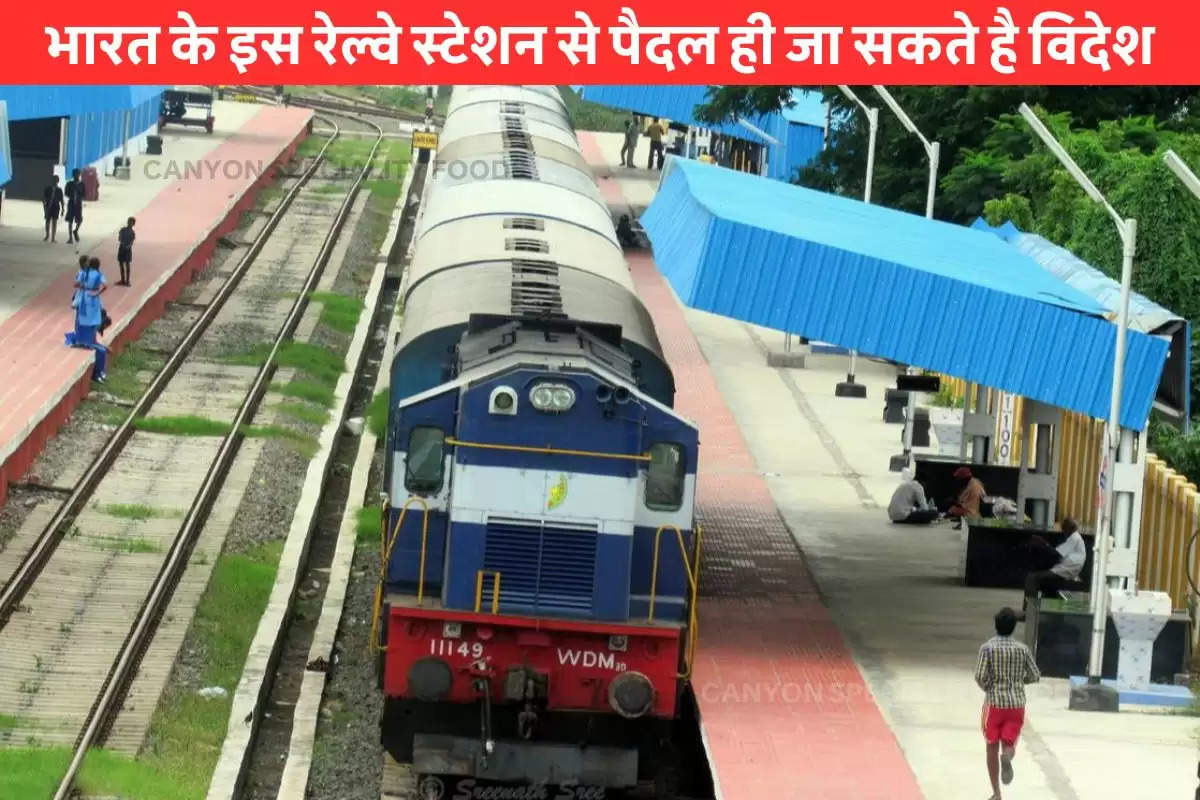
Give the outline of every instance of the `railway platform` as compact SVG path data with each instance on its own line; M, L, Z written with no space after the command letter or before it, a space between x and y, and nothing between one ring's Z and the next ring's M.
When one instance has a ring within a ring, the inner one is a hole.
M782 347L782 334L682 307L646 252L630 256L631 269L676 373L678 408L701 424L702 459L697 500L705 531L699 651L693 679L709 761L720 799L915 798L954 800L989 794L979 724L982 695L972 682L977 648L991 634L992 616L999 607L1020 603L1019 592L966 588L960 579L961 533L944 526L905 529L888 523L885 508L898 479L887 464L899 445L899 429L881 422L883 389L894 385L895 367L860 359L857 379L868 386L868 400L835 398L834 385L845 376L845 356L812 354L804 370L767 367L765 353ZM1015 780L1003 796L1043 800L1185 797L1195 793L1196 733L1200 724L1194 717L1133 711L1110 715L1067 711L1068 681L1045 679L1029 691L1028 721L1018 751ZM659 174L616 166L620 144L614 135L580 133L581 142L614 213L641 210L652 195Z
M215 104L216 129L210 135L199 129L166 128L162 155L132 155L129 179L101 178L100 200L85 204L80 244L68 245L65 223L60 220L55 243L43 242L44 224L40 202L5 201L0 226L0 423L0 504L5 500L9 482L19 481L45 444L89 390L92 352L65 347L63 336L74 324L69 302L79 254L99 256L110 287L103 302L113 322L102 341L117 350L150 323L209 260L223 235L234 228L261 188L271 181L275 166L286 161L305 134L312 115L311 110L222 102ZM116 234L130 216L137 218L131 288L117 287Z

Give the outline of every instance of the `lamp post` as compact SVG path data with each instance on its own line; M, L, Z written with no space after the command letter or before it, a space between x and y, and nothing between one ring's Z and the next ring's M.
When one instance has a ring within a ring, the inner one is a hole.
M880 85L873 85L874 89L907 130L917 136L923 145L930 164L927 192L926 217L932 220L936 185L936 179L941 145L937 142L929 142L886 89ZM909 390L907 399L905 425L903 439L903 453L891 459L890 467L891 471L900 471L911 463L912 440L916 405L915 393ZM907 371L910 375L917 371L910 366Z
M1104 207L1115 223L1122 243L1122 270L1110 411L1107 427L1107 450L1100 477L1102 496L1096 544L1098 548L1094 566L1092 601L1093 625L1088 665L1088 683L1091 691L1100 692L1100 685L1109 600L1108 565L1112 536L1127 537L1132 525L1132 497L1126 492L1117 493L1113 491L1114 465L1120 462L1129 463L1133 461L1134 432L1120 427L1120 414L1133 258L1136 251L1136 220L1122 218L1061 146L1028 105L1023 102L1019 109L1021 115L1092 201Z
M871 198L875 150L878 124L878 109L867 105L855 95L848 86L838 85L841 92L865 113L869 126L867 159L863 202L870 204ZM865 385L857 384L855 379L857 352L851 349L847 381L838 383L835 388L835 396L842 397L865 398L867 394Z

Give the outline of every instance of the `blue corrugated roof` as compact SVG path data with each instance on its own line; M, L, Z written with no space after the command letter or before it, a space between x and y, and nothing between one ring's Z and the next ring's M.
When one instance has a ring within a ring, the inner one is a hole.
M710 124L698 122L694 117L695 107L706 102L707 85L597 85L582 87L581 97L586 100L619 109L663 118L690 126L708 128L723 134L762 143L763 139L744 127L734 123ZM758 120L750 120L760 127Z
M781 109L782 115L790 122L824 129L827 121L827 107L821 94L813 91L794 91L792 97L792 106Z
M661 270L688 306L949 374L1103 419L1109 412L1116 327L1102 317L1106 310L1092 298L1067 285L998 238L975 230L684 159L673 159L655 199L642 217ZM1122 425L1139 431L1145 426L1167 354L1167 342L1135 331L1128 332Z
M16 121L48 117L74 116L78 114L132 109L163 91L164 86L112 85L82 86L52 86L0 85L0 100L7 101L10 121Z
M1120 283L1079 258L1069 251L1035 234L1024 233L1009 222L997 227L990 226L980 217L970 226L976 229L992 232L1066 283L1080 290L1104 306L1110 319L1115 319L1120 303ZM1183 317L1132 291L1129 298L1129 326L1146 333L1153 332L1172 322L1183 322Z

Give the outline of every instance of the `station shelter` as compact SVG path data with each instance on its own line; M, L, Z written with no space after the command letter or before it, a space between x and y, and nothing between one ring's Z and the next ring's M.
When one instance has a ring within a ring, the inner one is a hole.
M157 123L163 86L116 85L112 86L0 86L0 100L5 106L4 136L8 144L7 172L0 166L0 184L6 198L40 201L49 174L56 173L64 180L76 169L96 168L98 174L113 174L117 168L116 160L130 153L144 152L146 136L154 133Z
M1043 240L948 223L686 159L668 158L656 196L639 220L651 241L656 264L685 306L794 334L965 381L968 395L962 422L962 458L969 463L988 463L996 416L987 399L996 391L1023 398L1021 426L1040 444L1016 469L1016 506L1037 525L1052 525L1056 517L1064 425L1074 416L1106 421L1109 416L1117 335L1111 287ZM1130 589L1137 584L1147 448L1144 435L1128 452L1125 443L1147 429L1153 408L1185 415L1187 387L1186 326L1181 319L1144 301L1127 330L1119 423L1122 450L1108 477L1114 491L1132 499L1132 522L1116 531L1108 575ZM1098 469L1089 478L1094 498ZM1145 554L1157 559L1158 545Z
M712 161L718 165L787 182L796 180L800 169L810 163L823 149L827 140L830 120L829 109L817 92L795 92L791 106L748 120L715 124L701 123L695 119L695 107L706 102L707 86L596 85L575 87L583 99L616 109L627 111L642 117L643 130L653 116L669 122L673 135L667 137L666 150L677 156Z

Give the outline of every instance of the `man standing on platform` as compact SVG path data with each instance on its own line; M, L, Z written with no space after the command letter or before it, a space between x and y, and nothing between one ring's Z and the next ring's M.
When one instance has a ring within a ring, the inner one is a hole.
M134 227L136 219L130 216L127 221L127 225L118 232L118 250L117 257L120 273L119 285L130 287L132 252L132 247L135 240Z
M992 790L991 800L1001 800L1000 784L1009 785L1013 778L1012 760L1015 754L1015 746L1024 722L1026 700L1024 686L1040 681L1040 673L1029 649L1022 643L1011 638L1017 622L1016 613L1008 607L999 610L994 619L996 635L983 644L980 648L975 676L976 683L986 693L982 713L982 727L986 744L986 763Z
M43 199L45 222L45 234L44 241L55 242L57 222L63 213L64 199L63 192L59 185L59 179L58 175L53 175L51 183L44 188Z
M632 118L625 121L625 126L623 143L620 155L621 157L621 165L627 167L633 167L637 143L639 135L639 131L635 122Z
M647 129L646 133L650 140L650 149L648 161L648 169L655 169L655 160L657 156L657 169L662 170L664 161L664 148L663 144L664 128L657 117L654 117L652 123Z
M72 176L72 180L68 181L64 189L66 206L65 220L68 227L68 243L79 242L78 232L82 221L82 215L84 195L84 186L82 182L80 170L74 169Z

